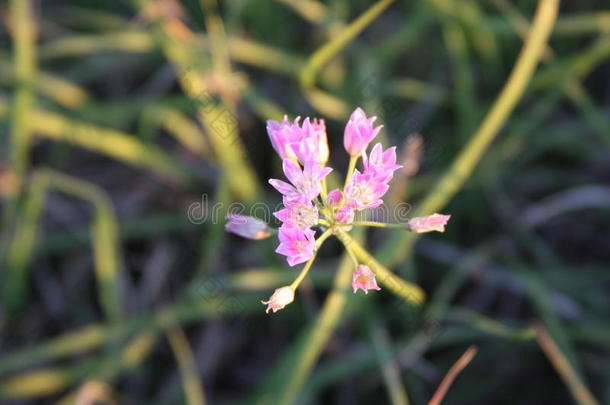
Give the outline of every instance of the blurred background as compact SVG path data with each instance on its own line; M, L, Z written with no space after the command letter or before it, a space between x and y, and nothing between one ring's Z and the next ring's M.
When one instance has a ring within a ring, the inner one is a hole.
M427 404L450 368L471 344L479 350L445 393L445 404L610 404L610 3L605 0L563 1L556 19L551 14L555 0L542 0L541 24L554 24L547 44L534 57L535 72L519 88L506 85L525 41L541 37L528 34L539 3L528 0L327 1L307 0L138 0L128 1L13 0L0 3L0 103L2 228L0 232L0 404ZM328 241L291 306L268 316L259 302L297 275L274 250L277 240L250 241L225 233L223 218L232 203L276 205L281 201L266 179L282 176L280 162L267 139L265 120L300 116L325 118L337 182L348 163L341 143L345 121L358 105L384 125L381 142L396 146L404 169L393 181L385 202L415 212L429 207L452 216L446 232L415 239L384 229L367 232L366 245L388 268L424 288L428 298L421 308L410 308L387 290L354 296L335 275L346 265L338 242ZM456 176L456 161L483 139L479 153L469 154L464 178L434 204L439 179ZM480 127L506 90L520 100L484 137Z

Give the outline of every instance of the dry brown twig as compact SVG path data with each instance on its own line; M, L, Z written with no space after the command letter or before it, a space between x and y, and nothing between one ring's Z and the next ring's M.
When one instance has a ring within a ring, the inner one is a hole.
M476 346L470 346L449 370L441 382L441 383L429 402L428 405L439 405L456 377L470 362L478 350Z

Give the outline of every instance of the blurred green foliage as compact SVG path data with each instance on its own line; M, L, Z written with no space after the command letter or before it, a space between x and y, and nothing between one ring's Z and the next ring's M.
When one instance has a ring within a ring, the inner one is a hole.
M0 6L0 102L2 227L0 237L0 402L72 404L77 400L156 404L253 403L427 403L453 363L473 343L479 352L450 387L442 403L610 403L610 248L610 164L610 64L610 9L603 1L563 2L556 17L557 1L459 0L400 1L234 0L138 0L133 2L12 0ZM378 231L353 235L364 258L372 251L380 270L410 280L406 288L387 286L377 294L354 295L347 289L352 264L335 243L325 247L291 306L270 317L258 301L296 276L273 252L275 241L245 242L224 233L222 221L190 222L189 209L207 196L205 210L220 203L220 219L232 202L277 204L278 200L265 181L280 170L265 133L265 120L308 115L326 118L334 167L346 167L341 138L345 119L359 105L385 125L383 141L405 151L413 139L423 140L423 158L416 159L417 176L403 175L393 183L392 203L408 202L417 216L442 210L453 215L446 233L417 241L413 234ZM409 298L415 282L429 297L421 308L404 303Z

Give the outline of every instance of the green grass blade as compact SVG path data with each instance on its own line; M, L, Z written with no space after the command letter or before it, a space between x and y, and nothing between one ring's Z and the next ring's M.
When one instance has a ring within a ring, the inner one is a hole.
M394 0L380 0L347 26L344 29L311 55L307 62L300 72L299 79L302 88L307 89L311 89L314 85L316 75L321 68L327 63L361 32L377 18Z
M201 382L201 378L197 370L197 364L187 338L181 328L174 328L166 333L166 335L178 364L181 376L187 405L205 405L206 401Z
M110 128L106 128L80 121L67 118L63 116L40 109L34 109L30 115L30 125L36 136L53 140L67 142L89 150L109 156L125 163L151 170L167 178L180 183L188 182L190 175L175 160L160 149L153 145L144 144L134 136ZM0 99L0 119L6 110L4 103Z
M549 36L557 15L559 4L559 0L540 0L530 34L503 89L479 127L468 143L452 163L448 171L438 182L424 200L417 207L413 215L418 216L430 214L443 208L448 202L462 187L512 111L524 92L544 51ZM390 267L406 257L410 252L418 234L410 233L399 233L395 232L379 255Z
M7 281L5 287L5 297L10 307L14 309L19 308L23 305L26 295L25 291L28 278L27 274L34 252L37 226L45 196L50 189L61 191L86 200L91 203L94 210L94 219L91 227L95 269L101 304L108 318L113 321L120 319L120 299L118 289L118 269L119 265L118 242L118 225L109 199L103 190L84 181L50 170L42 170L34 174L28 200L26 204L27 209L25 218L18 228L10 249L8 263Z

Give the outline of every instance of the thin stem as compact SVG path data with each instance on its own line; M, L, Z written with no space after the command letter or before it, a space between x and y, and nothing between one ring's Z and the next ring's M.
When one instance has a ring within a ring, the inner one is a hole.
M349 225L356 226L376 227L383 228L393 228L407 230L406 226L404 224L384 223L372 221L354 221Z
M549 359L555 369L567 386L575 401L581 405L599 405L599 403L585 384L566 356L542 325L536 325L535 329L537 333L537 340L542 349Z
M10 11L13 23L14 67L16 85L13 112L11 123L11 166L20 183L24 184L24 177L28 164L28 158L30 139L29 112L34 103L35 91L34 81L36 72L36 53L35 48L36 30L31 1L23 0L13 0L10 4Z
M182 383L187 405L205 405L206 401L200 375L198 371L194 353L183 330L179 326L166 332L166 336L176 359L182 379Z
M396 405L408 405L410 404L406 390L402 382L401 373L398 363L397 358L394 354L392 346L392 342L381 318L370 318L368 325L369 331L375 352L378 356L375 356L381 370L382 374L389 396L391 404Z
M329 209L325 204L326 197L324 197L323 201L319 201L317 198L313 200L314 203L320 212L328 218L332 218L333 217L332 213Z
M323 203L326 204L327 196L327 185L326 178L323 178L321 181L321 186L322 184L321 191L321 195Z
M345 249L351 259L356 267L359 265L359 262L356 256L349 246L348 246L344 244Z
M360 33L374 21L394 0L381 0L374 4L357 18L349 24L330 40L312 54L299 73L299 81L302 88L311 90L314 86L317 72L336 55Z
M316 252L312 258L307 262L297 277L290 286L295 291L308 273L312 265L315 260L317 255L317 251L322 245L328 237L332 236L332 231L329 229L320 236L316 242Z
M557 16L559 0L540 0L538 6L534 20L525 43L514 67L500 94L475 133L454 161L449 169L420 204L414 215L419 216L438 211L446 205L454 195L458 193L472 173L490 144L506 121L523 94L531 78L538 63L544 54L549 36ZM412 247L419 234L407 233L391 239L381 253L381 257L385 258L384 263L391 266L402 260L411 253Z
M10 146L7 150L7 157L3 152L1 158L10 162L10 169L16 180L16 187L13 193L8 193L6 202L3 206L1 219L0 250L0 261L5 262L6 249L14 219L17 215L19 200L29 163L29 152L31 140L31 111L35 103L36 49L36 26L31 0L12 0L9 8L12 25L12 33L14 62L13 66L15 81L14 95L10 120Z
M203 59L193 44L194 33L174 16L163 15L162 13L154 13L153 24L156 39L164 55L171 63L178 74L180 84L184 92L196 104L198 117L205 129L212 148L219 164L223 169L230 187L231 194L237 199L252 202L258 201L261 190L260 185L245 152L245 148L239 136L239 128L234 123L236 115L234 101L224 92L220 91L220 101L215 98L213 89L209 88L204 66L214 57L214 73L222 77L231 72L225 44L224 30L218 17L207 23L208 32L212 35L212 55L205 55ZM151 3L144 0L135 0L141 11L145 10ZM177 24L181 26L179 30L173 29ZM212 6L216 6L216 2L209 1Z
M319 313L312 325L303 338L302 350L296 351L296 355L291 363L290 369L282 379L281 385L278 389L279 393L278 400L274 402L280 405L292 405L301 391L305 382L310 374L332 334L340 322L342 314L347 305L349 293L349 287L352 277L353 268L346 254L342 256L341 263L336 273L332 291L328 295ZM355 238L363 234L357 230Z
M319 224L324 226L329 227L331 226L330 222L324 219L319 219L318 222Z
M457 376L470 362L475 355L478 350L476 346L470 346L450 369L442 380L440 385L428 404L429 405L440 405L448 390L453 382Z
M314 257L307 262L295 280L291 283L290 287L294 290L296 290L308 273L314 261L315 261L316 255L314 255Z
M36 241L36 232L41 212L47 193L52 189L86 200L93 208L93 218L90 226L93 251L94 267L101 306L109 320L116 321L122 318L119 289L119 275L121 256L119 245L119 224L111 201L103 189L74 177L50 170L42 170L33 174L28 197L25 203L26 215L18 224L14 238L9 248L7 281L4 286L4 297L9 307L17 309L24 305L23 299L29 270Z
M332 231L330 229L326 231L317 239L315 247L316 247L316 251L320 248L326 239L332 235Z
M361 245L348 234L342 230L338 229L336 234L339 239L347 249L351 249L359 261L367 265L376 275L380 283L386 288L410 304L418 306L422 304L425 299L425 293L420 287L403 279L386 268L382 265Z
M205 12L205 23L208 35L210 53L214 71L220 74L228 74L231 70L231 62L228 49L226 31L221 17L218 12L218 0L203 0L199 2Z
M347 186L351 178L355 168L358 158L359 157L356 157L350 156L350 159L344 185L344 191Z
M321 211L325 210L324 209L324 207L322 203L317 199L317 198L313 200L314 205Z

